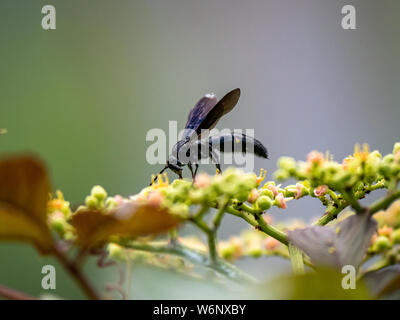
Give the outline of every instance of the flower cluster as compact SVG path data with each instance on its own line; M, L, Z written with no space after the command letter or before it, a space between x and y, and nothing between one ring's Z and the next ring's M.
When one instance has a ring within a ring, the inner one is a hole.
M140 199L152 202L168 209L173 213L178 214L184 218L189 218L190 206L195 205L201 205L207 207L217 207L221 201L226 201L236 207L246 202L248 202L252 209L262 211L267 210L272 206L276 206L280 208L286 208L286 202L292 198L285 198L284 190L277 187L273 181L269 181L261 187L260 186L265 177L265 171L261 170L260 176L257 176L253 173L244 173L241 169L229 168L222 174L211 176L205 173L201 173L196 177L194 181L186 180L175 180L170 185L166 175L158 177L157 182L142 190L138 195L131 197L131 199Z
M382 257L379 261L383 266L400 262L400 202L393 202L400 197L397 187L400 177L400 143L396 143L392 153L383 157L378 151L370 152L367 145L355 147L354 153L339 163L328 153L324 154L314 151L309 153L306 161L297 161L289 157L280 157L275 177L277 181L294 178L295 183L284 186L273 181L264 181L267 173L262 169L259 176L230 167L221 174L211 175L200 173L194 180L178 179L170 182L166 174L152 177L153 183L136 194L128 197L111 196L100 186L94 186L82 205L74 213L60 191L48 203L48 214L50 225L63 239L75 242L83 248L97 247L108 243L108 252L110 257L121 261L130 260L160 267L177 268L182 272L191 272L193 263L203 263L207 266L215 265L218 258L233 261L240 258L276 255L289 258L288 248L290 230L308 227L305 222L297 220L290 224L277 223L273 227L271 216L267 213L272 207L286 209L289 201L300 199L307 196L318 198L326 207L325 213L315 224L322 226L331 225L348 218L355 213L344 208L350 207L357 213L362 214L367 212L374 215L379 227L371 240L367 253L369 258L378 255ZM217 241L216 236L222 217L226 212L244 220L253 227L225 240ZM358 201L374 190L388 188L388 198L373 209L361 206ZM206 236L206 243L197 236L180 237L176 229L185 222L195 224ZM171 238L162 242L152 241L153 237L143 239L142 236L155 235L168 232ZM187 250L193 250L193 254L186 256ZM169 259L164 253L177 256ZM213 215L213 219L205 218L206 214ZM213 263L207 262L207 254ZM191 263L184 262L187 257ZM179 245L173 250L173 244Z
M332 156L328 153L325 155L317 151L310 152L307 157L307 161L296 161L292 158L288 157L282 157L278 162L279 169L275 172L275 179L282 180L293 178L299 180L296 186L290 186L293 195L298 198L302 195L310 195L320 198L326 205L328 202L325 196L329 195L331 199L337 203L338 193L342 194L342 198L353 197L356 199L360 199L370 192L380 188L395 189L400 179L400 143L396 143L393 148L393 152L383 157L379 151L370 152L368 145L364 144L362 148L357 144L353 155L350 155L340 163L334 161Z
M57 190L55 198L50 194L49 200L47 204L48 222L51 228L57 232L63 239L70 240L74 238L72 226L68 222L72 214L70 207L70 203L64 199L63 193Z
M383 258L387 264L391 264L400 263L400 201L395 201L387 210L378 212L374 217L378 223L378 228L377 233L373 236L371 240L371 244L369 250L369 254L383 254Z
M257 258L261 256L280 255L284 254L285 249L283 245L279 241L256 230L247 230L242 232L239 236L232 236L227 240L218 242L218 250L221 256L225 259L230 260L234 260L245 257L252 257Z

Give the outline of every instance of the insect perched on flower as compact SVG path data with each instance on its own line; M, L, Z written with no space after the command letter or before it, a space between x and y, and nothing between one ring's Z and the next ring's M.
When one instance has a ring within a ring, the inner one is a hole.
M160 172L160 173L169 168L182 178L182 169L187 165L194 179L197 173L198 167L198 162L202 159L209 158L214 162L218 172L222 172L215 150L223 152L231 151L234 152L237 147L241 147L241 153L251 153L263 158L268 158L268 154L267 150L260 141L244 134L232 132L228 133L222 133L218 135L208 137L208 139L200 139L205 130L209 130L215 127L220 118L232 110L238 102L240 95L240 89L238 88L227 93L222 99L218 101L214 94L207 94L199 100L189 114L182 139L175 144L169 157L166 165ZM226 150L226 146L230 144L232 146L232 150ZM195 168L193 171L193 164Z

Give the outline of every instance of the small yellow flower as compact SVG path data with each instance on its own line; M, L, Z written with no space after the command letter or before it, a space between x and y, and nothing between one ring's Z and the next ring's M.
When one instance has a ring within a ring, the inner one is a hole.
M266 169L265 171L262 167L260 170L260 175L256 178L257 182L257 186L258 186L262 183L266 176Z
M152 183L151 184L150 188L152 189L156 189L166 187L170 186L169 185L169 179L167 173L163 173L165 174L158 174L157 176L157 180L155 183L156 175L153 174L151 180Z
M369 145L365 143L364 143L362 147L362 151L359 144L356 144L354 150L354 155L353 153L354 158L361 159L359 160L365 161L367 160L370 153L369 149Z

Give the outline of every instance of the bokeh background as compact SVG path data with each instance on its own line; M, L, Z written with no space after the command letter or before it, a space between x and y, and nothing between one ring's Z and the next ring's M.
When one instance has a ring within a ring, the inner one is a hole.
M270 160L256 162L256 168L265 167L271 176L279 156L288 155L302 160L312 149L329 150L338 160L352 152L355 142L366 142L385 153L390 152L394 142L400 140L400 40L400 2L396 0L295 0L201 0L125 0L111 1L89 0L49 1L2 0L0 4L0 98L0 128L7 128L8 134L0 136L0 154L35 152L43 158L51 171L53 186L62 190L73 205L81 203L94 184L101 184L111 194L129 195L135 193L148 184L150 175L162 167L147 164L145 156L148 144L145 140L147 131L152 128L168 129L168 120L176 120L183 127L190 108L205 92L215 92L219 98L232 88L241 87L243 96L235 110L220 121L218 128L253 128L257 138L265 143L271 154ZM222 288L199 282L195 283L161 271L136 268L133 275L134 298L228 298L235 295ZM45 293L40 286L42 265L47 263L58 264L50 258L39 257L34 249L24 244L0 243L0 282L36 295ZM290 270L289 263L278 258L240 261L240 266L262 280ZM272 211L275 220L299 218L308 220L321 214L322 207L313 200L290 204L288 211ZM73 282L61 269L57 267L57 295L69 298L83 298ZM41 28L41 7L46 4L55 5L57 12L57 30L45 31ZM357 12L357 30L341 29L341 7L347 4L355 5ZM219 236L225 238L240 231L246 225L232 217L227 217ZM100 283L114 277L115 273L100 270L89 264L87 272ZM213 167L202 167L209 172L215 172Z

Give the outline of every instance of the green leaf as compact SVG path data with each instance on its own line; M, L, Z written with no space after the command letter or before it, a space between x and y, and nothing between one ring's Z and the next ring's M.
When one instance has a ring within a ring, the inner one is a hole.
M274 294L271 298L278 299L305 300L348 300L371 299L371 297L364 283L360 281L356 283L356 289L347 289L347 290L342 287L342 280L345 275L340 273L333 269L323 268L315 272L311 272L301 275L284 276L273 280L268 283L268 288L274 288Z

